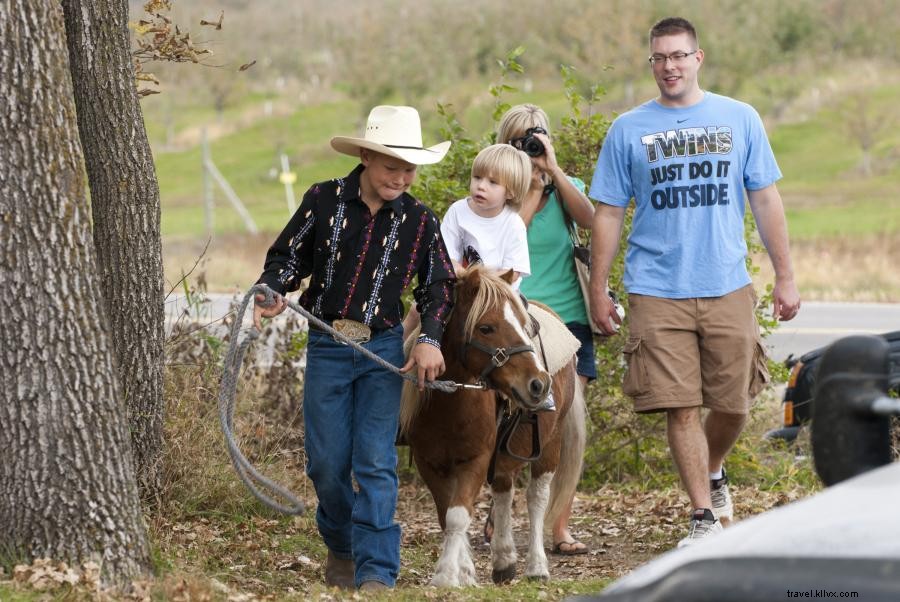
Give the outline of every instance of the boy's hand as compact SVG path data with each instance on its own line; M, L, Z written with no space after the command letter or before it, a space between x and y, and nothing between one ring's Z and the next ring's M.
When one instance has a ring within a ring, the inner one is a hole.
M283 296L277 293L273 293L274 301L272 305L264 307L261 303L265 302L265 295L261 293L257 293L254 299L253 322L258 331L262 331L261 318L269 318L277 316L284 311L287 306L287 301Z
M444 372L445 368L443 356L440 350L436 347L428 343L417 343L413 349L407 362L400 370L404 373L410 371L413 367L417 367L417 377L418 387L420 391L424 390L425 381L433 381Z

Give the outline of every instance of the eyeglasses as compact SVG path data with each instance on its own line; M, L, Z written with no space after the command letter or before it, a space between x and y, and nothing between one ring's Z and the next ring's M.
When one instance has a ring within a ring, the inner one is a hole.
M652 67L656 65L656 64L665 65L667 60L671 60L676 65L683 63L687 58L687 57L695 54L699 51L696 50L691 52L685 52L681 51L673 53L669 55L657 54L651 55L648 60Z

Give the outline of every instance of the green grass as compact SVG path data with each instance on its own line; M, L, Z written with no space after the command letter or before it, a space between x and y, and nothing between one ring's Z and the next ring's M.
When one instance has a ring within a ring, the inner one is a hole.
M59 594L52 596L47 595L35 590L20 590L13 587L0 584L0 600L7 602L33 602L47 600L61 600L68 599L67 593Z
M810 239L843 236L863 238L867 236L900 232L900 198L895 194L900 180L900 159L895 150L900 142L900 137L895 128L882 134L872 151L874 170L870 176L861 172L862 152L845 125L849 109L828 106L804 122L784 125L775 129L769 138L784 175L779 187L784 198L792 239ZM867 98L873 119L892 115L900 89L898 85L886 85L871 91Z
M896 199L865 199L855 201L831 204L813 208L787 208L786 212L792 239L830 238L839 236L863 237L875 234L887 234L900 232L900 200Z
M786 203L792 239L810 239L839 235L859 237L900 231L900 199L894 194L900 182L900 162L894 149L900 144L900 136L892 131L884 135L875 149L876 173L868 178L859 172L861 152L847 134L839 108L833 106L824 108L803 122L783 125L771 131L771 141L785 178L778 184ZM348 100L299 107L292 115L258 118L252 125L215 139L211 144L212 158L249 210L260 230L274 232L282 228L288 216L284 187L278 182L279 154L285 151L298 178L293 189L298 202L311 183L341 175L353 168L354 159L335 153L329 146L329 137L339 134L353 135L361 129L363 117L357 104ZM154 153L163 203L162 226L164 236L201 237L205 231L200 147L196 145L186 151ZM469 134L477 139L490 125L494 99L476 84L467 83L440 101L454 103ZM542 105L556 123L568 110L560 83L543 82L531 92L509 92L503 100L511 104L529 101ZM218 234L244 231L243 223L221 191L215 188L214 231ZM900 93L900 86L886 85L872 91L869 101L874 112L889 110ZM212 110L189 106L178 108L177 131L194 124L213 120ZM248 94L226 110L226 120L234 119L271 97L258 94ZM439 123L433 102L423 100L428 105L419 107L425 124L427 141L437 141ZM155 104L146 112L150 132L159 132L160 106Z
M338 125L352 109L350 103L336 103L328 105L304 107L287 117L273 117L260 120L252 126L212 141L210 147L212 160L246 206L260 229L273 231L281 228L287 220L288 212L284 186L276 179L280 168L280 152L287 154L293 171L298 174L294 190L298 204L306 189L313 183L348 172L354 165L353 159L334 153L327 142L335 132L355 132L355 125ZM202 235L205 229L201 151L199 146L186 151L155 154L155 159L163 205L162 228L164 235ZM215 211L214 221L215 233L243 231L243 223L221 190L214 186Z
M354 159L331 150L329 139L335 135L355 135L361 128L361 124L347 121L358 112L354 103L344 102L302 107L290 116L261 119L252 126L210 142L210 152L215 164L248 209L258 227L265 231L280 231L289 216L284 186L276 179L280 168L280 152L286 153L297 179L293 187L297 204L310 184L348 173L355 164ZM155 152L155 160L163 206L162 231L165 236L201 236L205 231L200 145L187 150L174 152ZM243 222L220 189L214 184L214 231L218 234L244 231ZM488 98L469 107L461 116L473 135L479 134L489 125L493 99ZM560 94L552 95L546 93L530 100L544 103L554 113L563 114L565 99ZM422 109L423 119L432 121L427 126L426 143L438 140L436 110L428 114ZM212 119L210 112L189 110L185 113L194 113L201 119ZM523 93L506 99L511 103L527 101Z

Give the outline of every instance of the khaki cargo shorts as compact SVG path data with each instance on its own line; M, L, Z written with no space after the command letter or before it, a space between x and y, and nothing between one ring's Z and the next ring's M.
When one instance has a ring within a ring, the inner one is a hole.
M670 299L634 294L629 295L629 336L623 351L627 365L627 372L623 382L623 392L634 399L636 412L651 412L674 408L701 406L730 414L748 414L752 400L764 387L769 380L765 350L762 344L754 311L757 299L751 284L724 296L708 298Z

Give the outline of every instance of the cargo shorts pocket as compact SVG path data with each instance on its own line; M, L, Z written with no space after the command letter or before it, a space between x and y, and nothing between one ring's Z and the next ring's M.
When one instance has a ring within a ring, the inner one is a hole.
M764 347L761 341L757 340L755 345L754 356L751 366L751 370L748 393L751 400L764 390L766 386L770 381L770 375L768 370L767 355Z
M649 380L642 350L642 340L638 337L629 337L626 342L623 348L623 353L627 369L622 384L623 393L631 397L639 397L645 395L649 392Z

